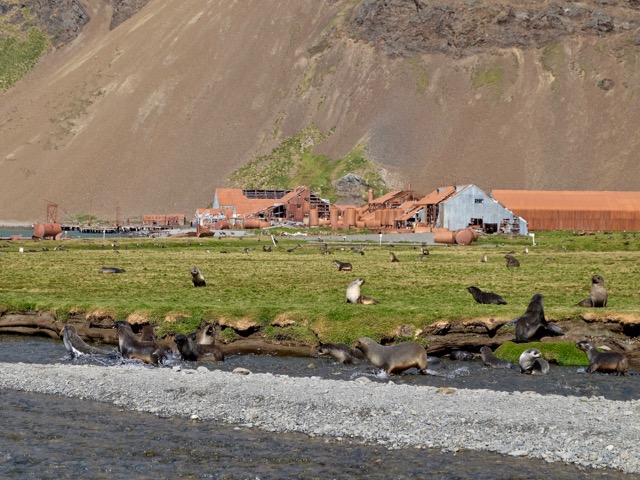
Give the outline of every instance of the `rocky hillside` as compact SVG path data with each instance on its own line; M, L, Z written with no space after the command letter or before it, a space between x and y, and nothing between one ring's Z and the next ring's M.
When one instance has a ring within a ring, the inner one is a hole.
M50 35L52 47L32 72L0 96L0 220L44 221L45 199L55 201L68 216L91 212L112 220L119 206L122 218L135 218L146 213L191 212L211 202L215 186L226 186L233 173L256 158L265 158L286 140L313 126L322 134L322 141L300 146L326 158L339 160L358 148L375 165L390 188L411 188L424 192L447 183L475 183L484 188L636 190L640 79L640 2L633 0L588 1L578 2L425 0L211 1L192 0L28 0L0 2L0 14L15 16L20 3L29 5L39 27ZM295 163L286 174L294 181L298 167Z

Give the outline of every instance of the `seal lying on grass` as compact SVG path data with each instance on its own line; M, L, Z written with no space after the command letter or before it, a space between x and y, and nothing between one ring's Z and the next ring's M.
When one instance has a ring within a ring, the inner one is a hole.
M474 286L470 286L466 289L473 297L476 302L482 304L487 304L506 305L507 303L500 295L490 292L484 292L479 288Z
M396 372L401 372L413 367L417 368L422 374L426 374L428 363L426 351L423 346L416 342L410 341L404 342L391 346L384 346L379 344L369 337L362 337L355 341L354 347L362 352L369 362L378 368L382 369L388 374Z

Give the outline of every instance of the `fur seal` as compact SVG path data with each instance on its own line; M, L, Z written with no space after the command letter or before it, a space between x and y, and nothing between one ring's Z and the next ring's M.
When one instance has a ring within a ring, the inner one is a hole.
M389 255L391 263L398 263L399 261L399 260L395 254L394 252L389 252Z
M196 343L203 345L214 345L216 340L216 325L210 322L200 334L196 335Z
M154 330L153 326L152 326L148 324L143 326L141 333L141 341L144 342L150 342L157 343L157 341Z
M349 285L347 289L346 296L346 303L371 304L375 304L379 303L377 300L370 297L361 295L361 287L365 282L365 280L361 278L355 278Z
M99 273L104 274L112 274L125 273L125 270L117 267L101 267L98 271Z
M206 283L205 278L198 268L194 266L191 270L191 271L192 280L194 287L206 287Z
M156 365L164 360L165 356L164 350L155 342L147 342L139 341L135 336L129 323L124 320L115 322L118 334L118 347L123 358L128 359L135 358L147 363Z
M338 267L338 271L348 271L348 272L352 271L352 264L348 262L342 262L338 260L333 260L332 264L333 263Z
M492 368L501 369L510 369L515 367L511 363L503 359L500 359L495 356L492 351L488 346L483 346L480 350L481 357L483 362L485 366Z
M584 340L582 341L576 342L576 347L586 353L589 360L589 365L587 369L588 373L593 373L597 371L607 373L614 373L618 375L626 375L628 368L628 360L623 354L616 352L601 352L589 341Z
M223 361L224 359L224 352L219 346L213 345L205 345L196 343L191 336L179 334L174 337L174 342L175 342L182 359L186 361L210 360Z
M502 297L497 294L490 292L484 292L479 288L474 286L470 286L466 289L473 297L477 303L484 304L489 304L506 305L507 303Z
M576 306L588 307L592 307L599 308L606 307L608 295L607 290L606 290L603 277L600 275L596 274L592 276L592 284L589 297L579 302Z
M113 353L86 344L78 334L76 327L68 323L63 326L62 332L64 346L73 359L85 355L109 355Z
M520 317L511 321L507 325L515 323L516 327L516 342L526 342L538 340L545 336L550 336L563 335L564 331L560 328L547 322L544 315L543 302L543 296L537 292L532 298L524 314Z
M369 337L363 337L356 340L354 347L362 352L368 361L372 363L375 367L383 369L388 374L403 371L413 367L417 368L422 374L426 374L426 370L428 365L427 353L423 346L416 342L410 341L404 342L391 346L384 346L379 344Z
M537 349L531 348L522 352L519 358L519 363L522 373L535 375L536 374L547 374L549 370L549 363L543 358L541 352Z
M509 254L505 255L505 257L506 261L507 259L506 265L508 268L511 267L520 267L520 263L513 255Z
M452 360L465 361L469 361L474 359L474 354L471 352L457 350L459 351L454 351L449 354L450 359Z
M361 360L365 360L365 357L361 350L349 346L343 343L320 343L317 353L318 356L322 356L329 355L337 361L343 364L350 364L357 363Z

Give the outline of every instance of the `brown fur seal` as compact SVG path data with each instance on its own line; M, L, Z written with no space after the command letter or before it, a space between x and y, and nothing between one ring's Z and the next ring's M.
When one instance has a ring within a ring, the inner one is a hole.
M520 267L520 263L513 255L509 254L508 253L505 257L507 261L506 264L507 267Z
M589 297L579 302L576 306L600 308L606 307L608 296L603 277L597 274L592 276L592 284Z
M509 369L514 368L514 365L503 359L500 359L495 356L492 351L488 346L483 346L480 350L481 357L484 365L491 368L502 369Z
M197 267L192 267L191 272L192 280L194 287L204 287L206 286L206 282L204 277Z
M576 347L586 353L589 360L589 365L587 369L589 373L599 372L610 373L614 373L618 375L626 375L628 368L628 360L623 354L616 352L599 352L591 342L584 340L576 343Z
M382 369L388 374L396 372L401 372L413 367L417 368L422 374L426 374L426 370L428 365L427 353L423 346L416 342L410 341L404 342L391 346L384 346L377 343L372 339L368 337L363 337L356 340L354 347L362 351L367 360L377 367Z
M144 342L152 342L157 344L157 341L153 326L152 326L148 324L143 326L141 333L141 341Z
M125 273L125 270L117 267L101 267L98 271L99 273L106 274L110 274Z
M161 363L165 357L165 351L155 342L143 342L138 340L134 334L130 324L124 320L115 322L118 333L118 344L119 350L123 358L128 359L138 359L146 363L155 364Z
M484 304L488 304L505 305L508 303L502 299L502 297L497 294L490 292L483 292L480 288L473 286L469 286L466 290L470 293L477 303Z
M216 341L216 325L212 323L207 325L203 331L196 335L196 343L203 345L214 345Z
M544 315L543 302L543 296L537 292L532 298L524 314L520 317L508 323L507 325L515 323L516 327L516 342L526 342L538 340L545 336L563 335L564 331L560 328L547 322Z
M537 349L531 348L522 352L519 358L519 364L521 369L521 373L530 374L547 374L549 370L549 363L543 358L541 352Z
M333 260L332 264L333 263L338 267L338 271L348 271L348 272L352 271L352 264L348 262L342 262L338 260Z
M379 303L377 300L370 297L361 295L361 287L365 282L365 280L361 278L355 278L349 285L347 289L346 296L346 303L371 304L375 304Z
M450 359L452 360L465 361L469 361L474 359L474 354L471 352L457 350L459 351L454 351L449 354Z
M398 263L399 261L399 260L394 253L395 252L389 252L390 259L391 263Z
M174 342L175 342L182 359L186 361L200 361L207 360L224 361L224 352L219 346L213 345L205 345L196 343L191 336L179 334L174 337Z
M66 349L73 358L75 358L86 355L111 355L113 352L106 351L86 344L78 334L76 327L70 324L65 324L62 330L63 342Z
M340 363L347 364L357 363L361 360L365 360L365 357L361 350L356 348L352 348L343 343L320 343L317 353L318 356L323 356L327 355L330 356Z

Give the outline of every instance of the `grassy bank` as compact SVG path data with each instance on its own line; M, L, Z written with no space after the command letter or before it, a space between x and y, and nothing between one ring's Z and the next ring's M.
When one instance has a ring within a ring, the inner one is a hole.
M364 335L376 338L395 336L403 324L419 329L440 320L459 321L477 318L513 319L524 312L534 292L544 294L546 318L553 320L576 318L587 310L573 305L588 295L591 275L598 273L604 277L610 294L609 307L590 311L611 318L618 316L636 317L640 305L639 238L621 233L580 236L569 233L536 234L537 247L529 247L529 254L521 253L531 240L491 236L467 247L434 246L427 257L420 257L418 249L410 246L366 246L364 256L353 254L349 246L333 248L333 255L322 255L318 247L301 242L301 248L288 252L299 241L282 238L274 252L262 252L262 246L271 244L267 236L251 239L137 239L119 241L117 248L100 239L32 242L0 242L0 305L0 311L51 311L63 319L71 314L103 311L121 320L132 314L147 318L164 333L191 332L202 320L250 321L266 328L267 334L301 340L314 338L315 331L323 341L349 341ZM362 292L379 300L379 305L353 305L344 303L346 287L355 276L366 279ZM465 287L471 285L501 294L509 305L482 305L475 303ZM206 275L207 288L193 288L188 270L195 265ZM514 249L522 267L507 270L503 255ZM339 272L331 262L336 259L353 263L353 272ZM106 275L97 273L101 266L114 266L126 269L124 274ZM288 328L270 328L274 320L292 321ZM393 250L401 262L390 264L388 252ZM488 255L488 263L479 262L484 253ZM65 251L53 250L58 245L64 245Z

